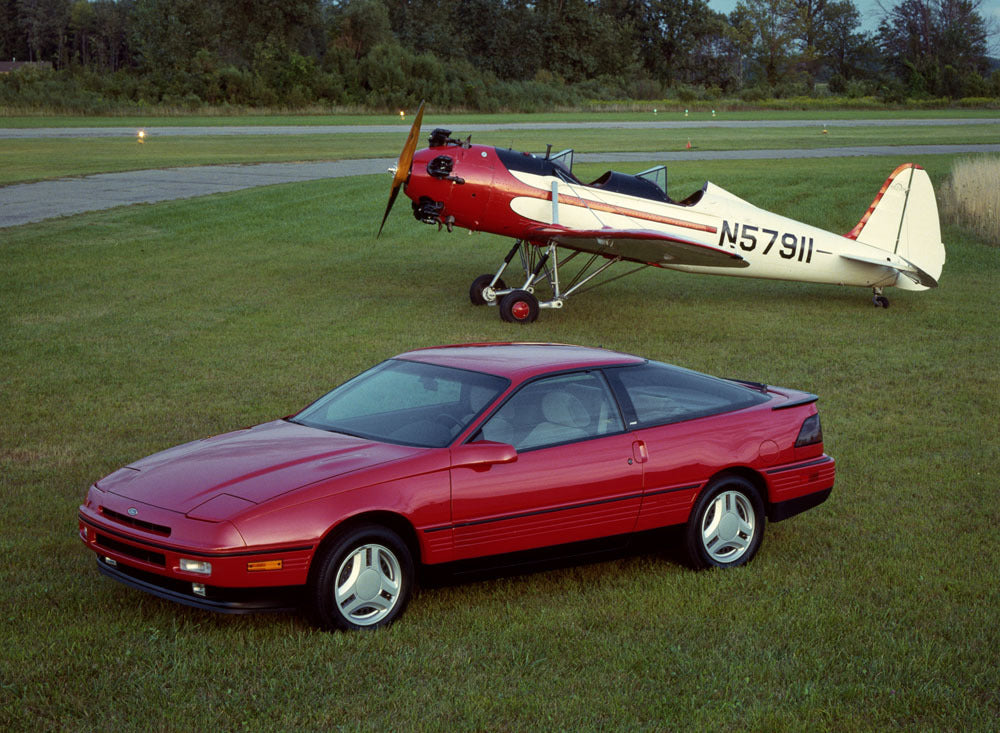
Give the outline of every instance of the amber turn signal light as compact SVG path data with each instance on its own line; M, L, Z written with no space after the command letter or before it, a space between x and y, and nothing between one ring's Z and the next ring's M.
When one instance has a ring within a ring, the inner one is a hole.
M247 571L249 572L275 570L280 570L283 566L283 560L268 560L266 561L261 561L249 562L247 565Z

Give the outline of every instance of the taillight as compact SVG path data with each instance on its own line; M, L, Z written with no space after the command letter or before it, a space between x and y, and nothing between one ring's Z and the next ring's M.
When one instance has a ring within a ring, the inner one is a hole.
M795 447L802 447L822 443L823 439L822 431L819 414L817 413L806 419L803 423L795 443Z

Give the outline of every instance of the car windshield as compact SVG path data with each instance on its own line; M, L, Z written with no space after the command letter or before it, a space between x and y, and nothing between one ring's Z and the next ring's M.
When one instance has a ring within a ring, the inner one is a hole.
M451 443L510 383L504 378L472 371L395 359L377 365L338 387L293 417L291 421L308 426L385 442L426 447L444 447Z

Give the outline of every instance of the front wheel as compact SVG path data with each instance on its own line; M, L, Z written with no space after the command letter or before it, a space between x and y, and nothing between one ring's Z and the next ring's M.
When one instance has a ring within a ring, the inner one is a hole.
M711 483L700 496L689 519L686 530L686 550L691 565L696 568L719 567L734 567L748 563L757 552L762 541L765 527L765 516L763 503L757 490L751 482L738 476L726 476Z
M316 624L327 630L352 630L387 626L402 614L411 594L414 580L414 566L410 550L397 534L387 528L376 525L364 525L344 532L316 561L320 564L310 585L308 598L310 614Z
M539 311L538 301L533 294L525 290L517 289L507 294L500 300L499 309L501 319L507 322L520 323L531 323L537 319Z

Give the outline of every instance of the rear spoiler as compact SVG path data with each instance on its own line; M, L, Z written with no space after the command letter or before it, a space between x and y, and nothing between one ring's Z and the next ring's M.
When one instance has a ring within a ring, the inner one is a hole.
M809 393L802 393L799 397L790 400L774 407L771 409L774 411L782 410L809 404L816 402L819 398L817 395Z
M818 401L819 397L814 394L796 391L795 392L800 396L792 398L787 401L771 408L774 411L787 409L812 403ZM771 393L771 389L765 384L753 381L733 378L728 378L727 381L734 382L755 390L762 393L767 394ZM778 395L782 392L776 392Z

